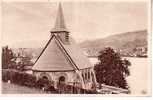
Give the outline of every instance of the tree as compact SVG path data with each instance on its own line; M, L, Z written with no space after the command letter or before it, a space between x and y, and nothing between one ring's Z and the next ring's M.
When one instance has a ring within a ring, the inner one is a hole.
M21 71L25 70L27 66L32 66L33 64L34 63L30 60L33 58L32 54L27 52L25 48L19 48L19 51L17 57L17 67L18 65L17 69Z
M99 57L98 55L98 60L101 61L97 64L96 64L94 68L95 70L97 81L98 83L103 84L104 84L117 87L121 88L128 89L128 86L126 81L126 77L130 75L129 68L129 67L131 64L128 60L124 59L125 60L122 60L120 54L114 51L112 48L108 47L101 51Z
M15 59L16 59L14 55L12 50L7 47L9 46L6 46L2 48L2 68L5 69L12 68L16 67Z

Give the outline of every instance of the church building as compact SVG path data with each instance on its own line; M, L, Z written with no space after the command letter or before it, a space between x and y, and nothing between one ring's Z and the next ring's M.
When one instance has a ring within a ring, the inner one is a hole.
M40 54L32 68L33 73L37 78L38 80L42 78L45 78L54 83L54 87L57 88L58 84L63 83L68 85L72 85L76 87L79 87L85 89L91 89L95 88L96 80L94 70L92 65L89 60L84 54L82 50L76 43L72 37L71 38L70 33L66 27L64 17L62 7L60 3L59 6L56 20L54 28L50 31L51 35L51 36L48 42Z

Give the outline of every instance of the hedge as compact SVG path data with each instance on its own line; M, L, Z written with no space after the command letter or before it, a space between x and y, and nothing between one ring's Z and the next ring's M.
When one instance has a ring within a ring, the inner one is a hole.
M61 84L63 85L58 86L58 89L55 89L52 82L46 82L46 81L41 79L37 81L36 78L36 76L22 72L16 70L4 69L2 71L2 80L5 82L7 82L9 79L11 82L12 83L24 86L40 89L44 88L44 90L50 93L62 93L66 94L64 93L69 94L96 94L96 91L88 90L83 89L78 87L75 87L71 85Z
M22 86L26 86L32 88L30 87L34 88L41 89L44 87L45 87L45 91L53 93L58 93L58 91L51 85L53 84L46 84L46 81L42 80L41 79L37 81L36 78L36 76L29 74L28 74L24 72L19 71L11 69L3 69L2 72L2 81L7 82L10 80L11 83L17 84Z
M3 70L2 71L2 79L4 82L8 82L6 81L10 80L12 84L13 83L20 85L31 87L35 87L36 83L36 77L33 75L22 72L20 72L16 70L13 70L5 69Z

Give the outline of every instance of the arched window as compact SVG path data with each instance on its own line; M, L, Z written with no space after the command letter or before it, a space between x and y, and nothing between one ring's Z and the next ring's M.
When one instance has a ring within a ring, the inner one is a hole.
M90 71L88 71L88 80L90 80Z
M87 80L87 72L85 72L85 80Z
M82 77L84 81L84 73L82 71Z
M95 82L95 77L93 72L91 72L92 83L93 82Z
M59 83L65 83L65 77L64 76L60 76L59 79Z
M47 76L43 76L42 79L44 80L48 80L48 77Z

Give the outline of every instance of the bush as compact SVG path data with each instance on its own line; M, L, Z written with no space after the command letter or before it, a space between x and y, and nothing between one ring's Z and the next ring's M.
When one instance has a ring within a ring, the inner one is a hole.
M8 71L4 70L2 70L2 79L5 83L6 82L9 80L10 80L10 73Z
M30 87L36 87L36 77L32 75L28 74L23 74L23 78L24 76L23 81L24 82L23 85Z
M54 87L54 86L49 85L45 90L45 91L53 93L58 93L58 92Z
M71 94L95 94L96 92L94 91L82 89L78 87L73 87L75 86L63 84L58 87L58 90L54 88L53 84L55 83L48 81L41 79L40 78L37 82L36 79L37 78L33 75L18 71L17 70L3 69L2 72L2 80L5 82L7 82L9 79L12 83L17 84L23 86L31 87L35 88L40 89L44 88L45 91L51 93L62 93L66 94L64 93Z
M75 87L71 85L65 85L65 84L60 87L62 87L61 91L59 87L60 93L69 94L96 94L97 92L93 90L88 90L77 87Z
M2 79L5 83L6 82L9 80L13 83L20 85L31 87L35 87L36 81L36 77L32 75L22 72L20 72L16 70L3 69L2 72Z

